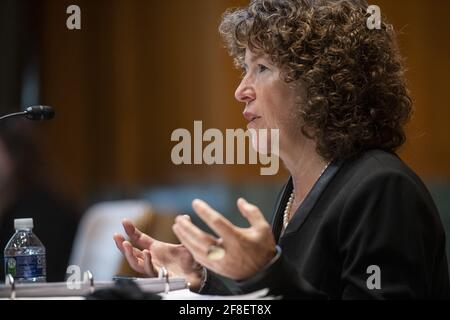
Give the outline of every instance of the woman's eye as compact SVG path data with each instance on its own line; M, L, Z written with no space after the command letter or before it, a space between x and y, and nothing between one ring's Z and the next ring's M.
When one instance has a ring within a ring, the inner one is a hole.
M263 72L268 69L267 67L261 64L259 64L258 67L258 69L260 73Z

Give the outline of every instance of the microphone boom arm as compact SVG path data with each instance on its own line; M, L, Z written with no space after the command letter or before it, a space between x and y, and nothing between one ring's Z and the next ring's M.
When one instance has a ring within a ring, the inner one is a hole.
M25 111L21 112L19 112L10 114L0 117L0 121L8 118L16 117L26 115L27 112Z
M5 115L1 117L0 116L0 121L4 119L10 118L12 117L25 116L27 119L35 121L48 120L49 120L53 119L55 115L55 112L53 108L48 106L38 105L40 106L35 106L29 107L24 111Z

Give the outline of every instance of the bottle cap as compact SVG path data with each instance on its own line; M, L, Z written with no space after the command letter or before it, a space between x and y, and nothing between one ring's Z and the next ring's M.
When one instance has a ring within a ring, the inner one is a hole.
M14 227L16 230L27 229L32 229L33 227L33 220L32 218L29 218L25 219L15 219L14 222Z

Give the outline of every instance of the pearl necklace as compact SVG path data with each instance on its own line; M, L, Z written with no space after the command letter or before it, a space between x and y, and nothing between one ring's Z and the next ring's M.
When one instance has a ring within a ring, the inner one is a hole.
M289 199L284 212L283 219L283 225L284 229L286 229L291 217L291 211L295 196L294 192L292 192Z
M292 214L292 208L294 203L295 197L295 195L294 190L293 190L289 198L288 202L284 211L283 220L283 224L284 230L286 229L292 217L291 212ZM320 174L317 180L319 180L322 176L331 163L330 161L324 168Z

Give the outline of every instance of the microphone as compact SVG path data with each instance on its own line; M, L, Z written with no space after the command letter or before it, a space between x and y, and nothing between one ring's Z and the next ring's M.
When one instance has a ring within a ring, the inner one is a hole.
M0 117L0 120L2 120L13 117L24 116L28 119L31 120L36 121L49 120L53 119L55 115L55 111L52 107L48 106L38 105L40 106L33 106L29 107L24 111L10 114Z
M49 106L45 106L39 105L41 106L32 106L27 108L25 112L25 114L26 118L34 121L49 120L53 119L55 115L55 112L53 108Z

